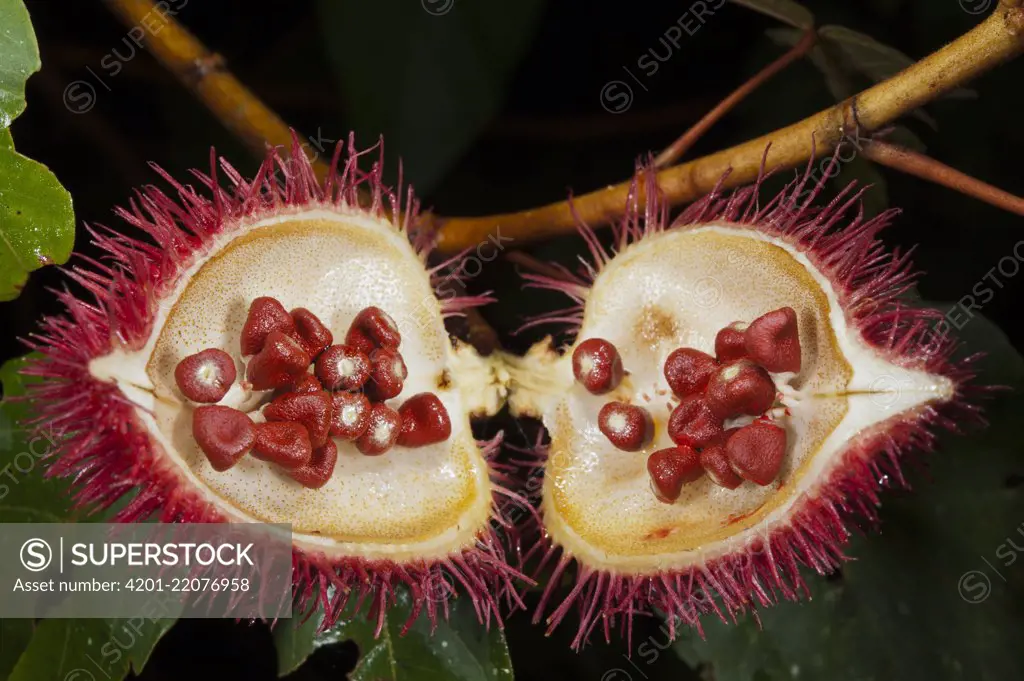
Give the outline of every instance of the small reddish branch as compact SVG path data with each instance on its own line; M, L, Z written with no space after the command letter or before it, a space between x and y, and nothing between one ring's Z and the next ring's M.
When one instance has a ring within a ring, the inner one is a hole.
M1024 216L1024 198L1018 197L917 152L895 145L873 140L864 146L862 152L865 157L877 163L946 187L1008 211Z
M799 42L783 55L755 75L723 100L692 127L656 157L654 162L656 168L663 168L672 164L680 158L716 123L743 100L772 77L809 52L816 42L817 36L815 29L806 31Z
M768 169L794 168L807 162L812 156L829 155L851 130L874 131L1024 51L1024 0L1002 0L992 15L963 36L895 76L847 100L795 124L709 156L661 170L656 177L667 201L673 206L692 201L711 191L728 171L725 187L731 188L755 181L765 160ZM439 249L452 254L481 241L498 226L521 244L573 231L578 217L593 227L620 218L625 209L630 185L628 181L576 197L572 208L564 201L520 212L477 217L440 219Z
M167 3L156 4L148 0L107 0L108 6L130 30L141 30L148 51L200 99L231 132L245 142L261 158L265 155L267 144L290 150L292 141L291 132L285 122L228 71L221 56L209 50L173 18L173 10L167 9ZM319 160L314 160L314 169L320 179L325 178L328 166Z

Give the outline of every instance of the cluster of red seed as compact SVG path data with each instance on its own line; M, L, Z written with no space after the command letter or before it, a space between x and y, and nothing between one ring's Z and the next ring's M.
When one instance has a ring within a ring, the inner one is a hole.
M396 411L384 402L401 394L408 371L398 349L402 338L392 318L376 306L363 309L356 317L347 332L344 345L333 345L333 335L313 313L303 307L287 312L279 301L270 297L259 297L252 302L240 338L242 356L247 359L244 388L259 391L273 391L272 400L261 409L265 422L255 424L245 412L215 403L223 399L236 378L235 362L224 350L208 349L183 359L175 369L176 384L187 399L203 404L195 409L192 424L194 438L216 471L226 471L247 454L274 464L306 487L318 488L328 483L339 456L335 440L352 441L361 453L371 456L382 454L396 445L417 447L444 441L451 435L451 423L446 409L436 394L425 392L410 397Z
M659 450L649 455L647 466L654 492L661 501L671 503L678 499L683 484L699 479L706 472L714 483L733 490L746 480L762 486L772 484L781 468L786 448L786 431L765 416L775 403L776 387L770 373L798 372L802 361L796 314L792 308L786 307L766 313L748 325L736 322L720 330L715 338L715 357L691 348L677 348L667 357L663 372L672 391L680 401L672 410L667 426L668 434L676 446ZM592 394L605 394L618 386L624 373L621 358L615 347L607 340L595 338L582 342L573 353L574 376ZM619 450L640 451L653 437L652 415L643 407L616 401L604 405L598 414L598 428ZM743 427L725 428L726 420L745 416L758 417Z

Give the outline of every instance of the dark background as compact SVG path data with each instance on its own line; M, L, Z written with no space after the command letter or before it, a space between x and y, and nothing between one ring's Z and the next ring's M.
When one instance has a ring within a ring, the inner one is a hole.
M649 78L627 112L614 115L601 108L600 89L653 46L690 3L557 0L543 5L537 21L521 27L522 57L514 61L495 112L446 168L432 168L430 157L408 160L424 180L423 204L443 215L474 215L525 208L626 179L638 154L664 147L737 85L783 51L763 35L778 23L739 7L727 5ZM28 84L28 111L12 126L19 151L48 165L73 196L81 250L89 251L82 223L117 224L111 207L127 202L132 188L157 180L146 162L158 163L180 178L189 167L206 167L211 144L249 174L259 161L143 49L113 78L101 71L101 60L115 49L127 56L126 30L100 1L28 0L44 67ZM227 61L228 68L289 123L313 138L339 139L357 122L366 144L391 123L367 124L366 102L348 100L339 86L339 68L364 72L384 90L408 83L392 55L410 35L387 20L369 25L333 24L316 2L261 3L244 0L191 0L177 18ZM918 180L880 168L883 186L874 196L875 206L887 200L904 212L884 237L895 247L917 246L916 262L926 273L918 288L924 299L953 302L965 295L1024 238L1021 218ZM916 119L905 122L936 158L1019 195L1024 195L1023 64L1017 61L971 83L978 99L945 99L927 107L938 128ZM159 645L143 678L273 678L273 649L265 628L222 622L182 622ZM824 0L806 3L821 24L842 23L919 59L967 30L982 18L965 12L956 0ZM751 97L700 141L690 158L760 135L810 114L834 102L819 71L803 60ZM482 310L508 347L521 349L544 332L512 336L525 314L554 301L542 295L523 296L512 265L498 260L469 284L472 291L496 290L502 302ZM417 111L456 110L479 93L452 86L442 73L427 72L411 91L430 94L430 107L412 95L402 103L403 139L430 138L435 121ZM21 298L2 305L4 358L23 352L18 341L54 303L45 289L63 281L53 268L34 274ZM999 276L1002 285L982 311L1006 332L1017 349L1024 348L1020 315L1024 276ZM110 90L98 89L95 106L83 114L65 107L64 93L70 82L91 77L88 68L101 74ZM354 660L351 646L317 653L301 678L336 678ZM600 677L603 666L590 668L556 639L542 644L553 651L548 673ZM509 632L513 658L535 656L540 637L520 615ZM536 257L570 260L581 244L573 236L530 247ZM498 23L516 0L488 0L485 11ZM408 58L427 56L437 47L418 39ZM526 661L521 677L539 678L536 666ZM844 168L843 181L864 168ZM360 48L338 51L349 42Z

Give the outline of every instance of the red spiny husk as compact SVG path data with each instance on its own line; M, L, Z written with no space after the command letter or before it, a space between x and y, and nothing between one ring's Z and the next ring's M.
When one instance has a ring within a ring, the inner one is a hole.
M107 509L127 494L135 496L110 519L115 522L137 522L156 516L161 522L226 522L225 516L191 487L137 417L133 406L113 384L95 379L89 372L89 361L118 349L135 350L144 346L152 330L159 300L175 287L177 278L221 236L238 229L241 222L320 207L376 217L407 233L415 249L426 262L435 236L420 225L413 191L391 190L382 183L382 158L374 161L368 173L357 166L363 156L377 149L383 156L383 144L357 152L353 137L337 145L327 178L320 183L294 134L289 158L272 149L251 181L245 180L231 165L211 152L211 174L192 171L206 195L154 168L173 190L172 197L153 185L137 191L128 208L116 213L141 233L138 239L101 226L90 230L95 243L105 254L99 261L84 257L65 271L86 292L83 298L66 288L55 293L68 310L62 315L47 317L25 343L41 355L23 370L35 378L25 398L38 410L33 426L61 434L61 445L49 454L47 475L72 479L76 503L92 512ZM517 608L522 605L511 582L524 577L505 561L503 542L515 542L514 528L500 515L498 496L525 503L500 483L504 474L494 469L495 525L486 529L474 547L442 560L400 564L331 557L295 550L293 561L295 592L300 607L322 603L326 609L323 628L333 624L350 594L374 603L373 615L383 618L380 606L392 602L396 585L409 586L417 604L407 625L425 609L432 622L455 590L449 588L423 606L421 596L429 584L460 584L469 596L482 622L500 621L499 600ZM489 300L484 296L442 299L442 311L451 315ZM458 261L456 257L431 270L431 276ZM492 440L485 450L489 462L498 443ZM360 208L359 194L368 193L368 204Z
M577 221L592 258L577 274L557 265L564 275L523 273L531 286L561 291L574 300L575 306L533 319L526 326L552 322L569 324L573 333L580 327L588 287L616 252L654 232L713 222L752 229L785 240L806 256L832 283L851 328L857 329L866 343L893 363L948 377L957 387L953 399L940 405L927 405L877 424L846 445L830 475L799 499L786 520L761 531L747 545L698 565L654 575L619 574L583 566L536 527L536 542L522 559L535 577L548 579L533 621L546 617L549 633L575 608L580 619L572 648L579 650L599 625L608 639L614 627L630 638L633 616L660 612L667 617L672 637L680 621L701 630L700 617L709 613L730 621L742 613L809 593L801 575L801 566L826 575L847 559L842 550L849 537L848 525L875 524L880 490L893 486L908 487L900 466L912 451L930 452L936 445L935 427L957 432L965 424L984 424L978 405L968 402L983 397L990 388L968 385L977 355L954 360L957 343L940 328L941 312L911 307L905 299L918 276L910 266L909 253L888 252L877 236L899 211L889 210L870 220L864 217L859 200L864 190L849 185L825 207L813 207L833 169L816 182L809 168L765 204L758 195L767 174L763 170L755 184L727 193L719 186L670 222L651 166L640 164L629 195L626 216L612 228L615 249L609 254L588 224ZM569 593L562 598L556 591L574 562L576 575ZM541 467L547 451L538 446L536 466Z

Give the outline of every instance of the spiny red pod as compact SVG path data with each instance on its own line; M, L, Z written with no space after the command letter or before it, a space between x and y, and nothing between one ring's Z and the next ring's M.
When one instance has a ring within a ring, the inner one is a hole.
M133 503L117 505L116 521L264 522L292 525L296 613L322 608L326 629L348 605L359 603L383 624L383 605L393 601L396 587L406 587L415 604L410 617L444 618L450 607L431 587L444 581L472 601L481 620L494 623L521 604L514 586L530 582L504 558L512 524L501 517L520 497L504 487L507 478L491 466L499 440L477 442L470 427L470 414L487 415L502 407L503 386L492 383L498 357L484 359L445 330L444 318L488 301L483 297L435 296L448 268L460 268L462 258L427 264L434 236L419 219L417 203L407 188L383 185L381 160L341 144L324 181L318 181L297 139L287 155L273 150L251 180L222 160L180 183L161 171L164 187L147 186L119 215L140 240L103 228L90 232L103 257L78 263L69 272L84 300L67 291L57 295L67 310L46 320L29 342L42 356L25 371L41 379L31 396L43 429L55 424L66 436L51 458L50 473L71 479L76 499L90 509L107 508L129 492ZM315 396L316 410L305 411L306 396L335 390L311 375L311 365L332 342L361 343L366 352L400 349L407 370L402 394L434 393L451 421L449 437L426 447L369 457L355 444L368 430L369 403L358 393L331 394L330 438L320 447L324 402ZM183 359L212 348L228 354L240 371L217 405L200 406L182 396L173 374ZM265 408L273 418L296 419L258 423Z
M775 197L759 196L760 183L727 195L717 190L670 220L652 171L643 170L630 190L626 215L606 242L583 224L579 226L592 257L576 272L562 267L525 275L528 285L560 291L573 300L569 309L548 312L533 323L568 322L577 339L603 338L617 348L630 375L614 398L642 405L651 413L655 435L642 456L630 457L594 431L604 405L575 381L570 363L574 345L561 352L544 339L511 367L512 414L540 417L551 439L544 451L540 517L543 528L534 568L546 584L535 618L553 628L577 611L575 648L583 647L593 630L611 634L612 622L628 634L633 613L658 612L674 627L679 621L698 626L701 615L716 612L727 620L744 611L805 592L797 565L827 573L841 564L847 533L841 521L851 514L874 517L878 488L902 480L897 463L904 451L933 443L930 428L976 412L962 400L968 368L950 358L955 344L932 324L942 314L909 306L903 296L916 280L906 257L889 255L877 237L894 213L867 219L857 209L858 193L851 186L825 207L813 206L824 185L804 174ZM704 476L683 486L675 503L663 503L651 489L645 465L651 453L677 446L684 412L673 427L667 359L680 348L692 348L725 364L701 392L702 374L678 390L717 406L726 431L699 448Z

